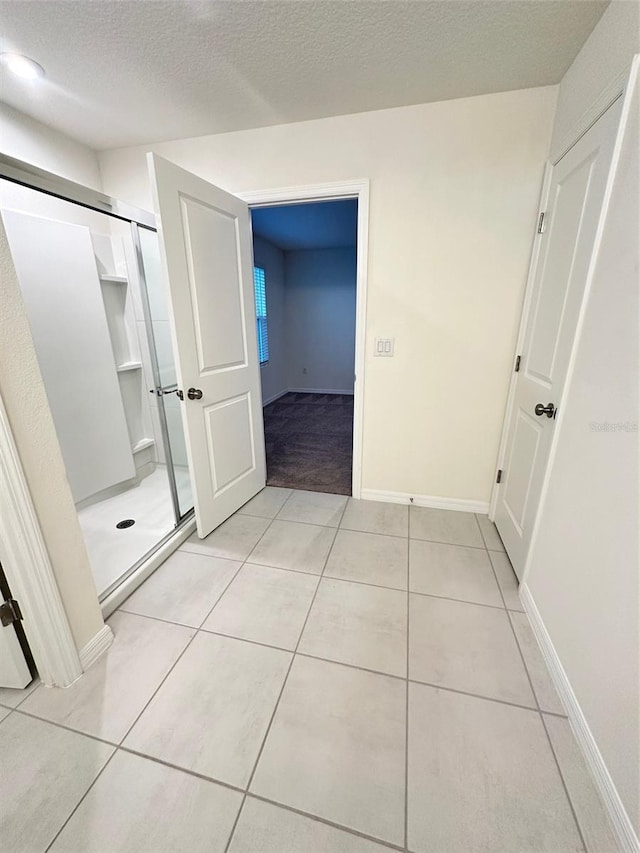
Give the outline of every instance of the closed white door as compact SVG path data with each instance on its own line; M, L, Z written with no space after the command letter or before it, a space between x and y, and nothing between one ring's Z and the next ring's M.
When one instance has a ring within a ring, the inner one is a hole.
M518 577L523 571L539 500L555 423L556 406L563 389L586 281L594 250L594 244L621 113L622 99L618 100L554 167L545 216L545 227L536 266L531 304L517 377L514 406L511 411L506 449L496 511L495 522Z
M246 203L156 155L149 155L149 164L154 191L163 264L168 285L178 381L183 398L181 403L199 537L204 537L265 486L266 473L260 379L257 349L250 213Z

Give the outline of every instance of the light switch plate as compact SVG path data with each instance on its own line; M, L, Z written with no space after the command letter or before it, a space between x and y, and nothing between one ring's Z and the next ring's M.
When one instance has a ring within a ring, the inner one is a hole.
M375 337L374 356L381 357L393 357L394 353L394 348L395 338L387 338Z

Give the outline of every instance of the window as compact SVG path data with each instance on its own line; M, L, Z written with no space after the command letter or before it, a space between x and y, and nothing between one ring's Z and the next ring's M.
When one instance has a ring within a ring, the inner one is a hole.
M258 267L254 267L254 283L256 310L257 326L257 337L259 361L261 365L269 362L269 352L267 322L266 289L265 274L264 269Z

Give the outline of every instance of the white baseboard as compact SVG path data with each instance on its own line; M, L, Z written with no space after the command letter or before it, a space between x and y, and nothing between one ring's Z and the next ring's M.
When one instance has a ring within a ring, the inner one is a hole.
M600 795L623 853L640 853L640 842L618 793L560 660L527 584L520 584L520 597L559 696L567 712L569 721L577 741Z
M423 495L413 495L409 493L366 489L361 489L361 499L403 504L412 504L417 506L440 509L487 514L489 502Z
M275 401L281 397L288 393L288 389L285 389L265 399L263 399L262 403L263 407Z
M354 392L353 388L349 390L339 389L329 389L307 388L289 388L287 392L296 393L308 393L325 394L348 395L353 396Z
M114 638L112 630L108 625L104 625L102 629L80 650L79 655L80 660L83 671L85 671L97 661L101 656L110 646Z
M109 595L101 603L101 607L103 618L108 618L116 609L127 598L171 555L196 529L196 522L194 518L176 530L174 535L157 550Z

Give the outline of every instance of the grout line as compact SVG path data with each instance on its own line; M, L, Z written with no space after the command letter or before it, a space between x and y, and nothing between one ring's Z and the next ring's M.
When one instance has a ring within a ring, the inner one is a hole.
M534 685L533 680L510 613L507 608L507 617L530 687L535 702L536 710L548 743L567 801L577 829L578 835L582 844L584 851L588 850L576 812L557 757L547 728ZM506 600L499 585L497 575L489 554L488 554L491 567L498 585L506 607ZM476 520L482 536L482 530L476 515ZM525 614L528 622L528 616Z
M407 680L406 676L378 670L343 661L288 648L283 647L208 629L201 627L200 632L255 645L291 654L294 653L301 657L308 658L397 680ZM516 703L490 696L447 686L414 678L409 678L408 682L478 698L528 710L537 711L536 707ZM551 711L544 710L543 713L563 719L567 719L566 715ZM139 614L130 615L139 615L143 618L159 621L156 617ZM170 622L166 624L178 624ZM323 579L318 576L318 580ZM401 590L391 590L397 592ZM78 731L73 729L69 731Z
M210 776L199 772L167 761L156 756L150 755L129 747L118 745L117 750L150 761L168 768L223 787L232 791L243 794L245 789L222 780L216 777Z
M317 822L348 833L356 837L371 841L388 849L405 852L406 848L375 836L369 835L360 831L334 821L277 801L256 793L248 792L246 797L262 802L266 803Z
M268 520L273 521L287 522L293 524L303 524L308 526L325 527L341 531L361 533L377 536L384 536L389 538L398 539L429 542L446 546L455 547L470 548L475 550L490 551L493 553L506 553L502 550L496 549L488 549L484 543L484 539L482 539L483 545L480 546L476 545L447 542L441 540L415 536L391 534L387 533L343 526L341 521L337 526L312 522L289 519L280 517L280 514L291 497L291 495L280 509L275 517ZM238 515L267 520L267 517L237 512ZM392 504L394 506L407 506L407 508L412 505ZM179 549L186 550L182 544ZM469 513L475 517L474 513ZM320 494L329 494L327 493L317 493ZM294 492L301 490L294 490Z
M37 673L32 680L23 690L29 690L18 702L15 706L10 706L5 703L0 702L0 707L5 707L11 710L16 710L41 686L43 686Z
M421 681L415 678L410 678L408 683L425 686L438 690L441 690L471 697L517 708L534 713L539 713L537 708L486 695L447 686L431 682Z
M12 708L8 708L7 706L0 706L2 708L6 710L8 710L8 712L0 721L0 725L1 725L14 713L16 709Z
M585 852L589 850L586 843L578 817L563 774L560 763L557 756L542 712L539 712L539 714L548 743L567 799L570 810L574 819L578 834Z
M114 748L114 750L96 776L57 831L51 841L47 846L45 850L45 853L49 851L74 815L77 811L110 763L117 752L117 748Z
M384 678L389 678L400 681L407 681L406 676L369 668L359 665L346 662L340 660L322 657L303 651L297 651L297 656L335 665L340 666L359 671L380 676Z
M341 531L352 533L358 533L378 537L382 536L387 538L398 539L405 541L409 539L408 533L400 535L388 533L377 530L366 529L349 527L345 525L341 525L339 529ZM378 502L370 502L374 504ZM408 524L407 529L408 531Z
M417 595L423 597L433 598L441 600L452 601L465 604L487 608L503 612L508 609L499 605L491 605L475 601L472 601L465 599L454 598L450 596L439 595L432 593L426 593L413 590L409 590L410 595Z
M179 662L193 643L199 632L200 628L197 628L179 655L160 682L148 700L127 730L124 736L120 739L119 744L123 743L149 706ZM237 569L219 597L216 602L220 599L228 587L233 581L243 565L239 565ZM209 614L215 605L214 604L200 626L205 622Z
M304 631L319 590L322 577L337 535L338 526L336 527L333 539L324 561L323 567L304 621L281 688L272 713L259 750L254 763L252 771L249 778L243 800L233 825L229 838L225 847L224 853L228 853L247 795L252 783L259 763L261 758L287 683ZM347 503L346 501L342 511L341 520L346 509Z
M27 717L53 726L82 737L86 737L103 744L117 748L118 743L84 731L76 729L58 722L21 709L15 709L16 713ZM55 688L59 690L64 688Z

